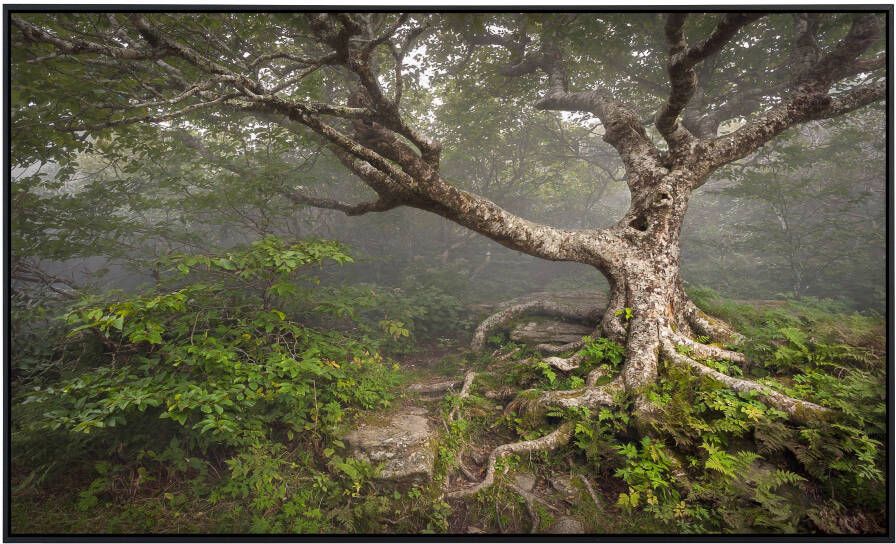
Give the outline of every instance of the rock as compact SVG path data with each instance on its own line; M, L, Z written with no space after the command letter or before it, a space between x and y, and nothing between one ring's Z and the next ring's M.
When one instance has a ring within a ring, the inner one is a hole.
M375 465L381 465L380 479L406 483L424 482L431 479L435 459L433 442L434 434L424 413L421 409L412 408L390 416L386 421L363 424L342 438L354 458L367 461Z
M516 473L513 478L516 486L525 491L532 491L535 485L536 481L535 475L528 473Z
M451 381L445 381L430 383L418 383L412 384L407 387L407 392L426 394L444 393L454 388L459 388L463 382L460 380L453 380Z
M535 299L544 300L549 300L567 307L571 309L580 311L583 315L589 315L594 308L598 309L601 313L608 304L608 295L607 291L589 290L583 291L539 292L529 293L511 300L494 303L479 303L470 307L474 310L483 313L493 313L498 310L517 304Z
M594 327L585 325L554 320L545 320L543 321L532 321L518 326L511 331L510 338L514 341L529 344L554 343L562 344L579 341L584 336L593 334Z
M585 534L584 526L580 521L572 517L565 516L559 518L548 528L546 532L552 534Z
M485 534L484 530L478 527L471 525L467 527L466 532L468 534Z

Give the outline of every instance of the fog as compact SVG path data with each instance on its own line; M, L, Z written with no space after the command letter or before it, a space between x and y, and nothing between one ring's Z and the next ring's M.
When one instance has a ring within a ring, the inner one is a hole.
M682 269L687 287L710 287L726 297L749 300L813 297L836 299L857 310L884 311L885 237L885 189L883 112L867 112L861 120L863 141L840 138L816 123L795 131L787 149L779 152L774 144L732 168L722 170L693 195L682 233ZM431 213L407 208L349 218L337 211L298 207L266 194L260 201L274 203L273 210L241 202L209 202L209 209L178 209L179 196L169 200L170 207L147 213L154 228L176 225L185 232L177 237L115 237L115 257L97 255L66 260L40 259L39 266L51 274L94 290L115 289L135 290L153 283L147 259L170 251L211 252L247 244L269 233L294 238L327 238L346 243L358 260L353 266L328 272L336 279L405 288L434 281L449 282L451 291L466 299L516 297L530 292L606 288L606 279L591 266L566 262L552 262L521 254ZM487 148L472 162L468 156L444 163L446 175L522 217L563 228L603 228L618 222L628 208L630 197L611 148L594 134L578 142L580 155L561 159L529 152L542 143L528 137L508 142L510 156L499 156ZM286 180L326 180L319 192L347 202L364 201L370 193L321 157L326 151L310 150L316 163L290 172ZM43 193L76 199L103 169L84 168ZM530 172L551 168L534 182L514 177L513 165L531 160ZM119 208L113 212L133 228L148 218ZM53 163L42 167L39 174L51 187L56 182ZM35 175L37 164L13 172L13 181ZM68 211L74 221L93 212L75 207ZM139 186L145 197L154 198L151 180ZM583 175L590 186L568 181ZM763 163L774 160L775 169L763 169Z

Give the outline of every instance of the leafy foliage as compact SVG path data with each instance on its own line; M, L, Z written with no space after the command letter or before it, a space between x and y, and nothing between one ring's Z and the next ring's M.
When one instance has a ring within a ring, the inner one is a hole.
M661 370L663 379L646 395L656 410L647 436L632 442L625 410L600 409L600 414L556 413L576 422L574 444L597 473L622 479L626 487L615 495L616 506L631 516L646 515L665 531L794 532L810 522L823 531L879 531L884 500L883 480L885 413L883 362L872 344L875 319L846 313L844 308L824 301L788 302L786 308L759 309L749 305L736 305L711 297L712 308L726 307L749 334L753 366L742 368L727 362L707 360L705 364L730 375L752 377L792 395L834 408L835 419L796 427L781 412L767 406L752 395L736 393L718 383L677 366L665 365ZM585 345L591 358L594 340Z
M273 509L291 521L289 526L260 517L255 520L257 530L323 530L335 523L318 509L307 509L311 501L341 501L344 487L358 496L375 470L334 455L343 445L335 436L350 411L386 407L391 397L389 390L396 382L392 368L360 341L335 332L319 332L289 318L286 313L269 305L301 269L328 259L343 263L351 260L341 247L329 242L287 243L268 237L245 249L218 256L177 256L169 260L187 283L176 290L150 293L102 303L94 299L80 300L65 316L73 339L97 350L95 362L67 370L55 379L34 380L32 387L19 391L15 426L19 444L26 449L39 448L46 436L54 436L53 445L88 438L92 448L116 443L122 458L145 448L147 437L158 433L190 452L220 452L229 475L208 497L212 503L225 497L249 499L250 511L260 515ZM78 504L86 510L97 505L96 497L110 487L107 467L80 497ZM297 496L286 492L292 485L287 474L317 482ZM315 469L317 459L329 459L331 472ZM126 463L117 470L147 470L142 464ZM248 283L260 289L236 291L230 285ZM159 459L170 458L147 450L140 456Z

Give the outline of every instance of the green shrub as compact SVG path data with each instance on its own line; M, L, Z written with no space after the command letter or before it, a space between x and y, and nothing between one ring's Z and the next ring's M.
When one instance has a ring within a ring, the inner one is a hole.
M287 492L287 474L324 479L314 499L341 500L342 484L358 492L373 469L361 472L348 461L330 464L330 471L317 469L342 447L337 434L347 415L354 411L387 407L397 378L393 368L361 340L333 331L319 331L305 325L275 306L278 300L297 293L311 278L300 275L301 270L328 260L348 263L351 259L337 243L312 241L289 244L270 236L243 250L216 256L176 256L167 260L178 288L102 301L90 297L75 305L64 317L70 328L70 342L100 346L95 359L72 366L59 378L15 390L18 407L14 423L19 454L52 435L54 444L83 443L97 456L105 448L117 449L116 462L134 470L146 470L153 460L171 462L165 452L157 454L147 445L172 441L189 456L194 452L223 459L227 474L210 498L243 497L256 515L280 511L298 498ZM108 469L82 492L79 504L90 508L109 487ZM294 529L282 525L266 529Z

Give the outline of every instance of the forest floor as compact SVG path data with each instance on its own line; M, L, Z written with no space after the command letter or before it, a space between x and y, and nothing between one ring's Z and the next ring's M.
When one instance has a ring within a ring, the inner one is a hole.
M626 490L625 484L616 478L595 478L571 447L554 452L534 452L514 458L499 470L494 485L474 496L448 500L452 510L448 518L448 534L514 534L537 533L563 534L638 532L652 532L660 530L649 518L634 512L624 512L615 505L619 493ZM480 397L472 406L465 406L463 417L467 423L458 444L449 426L448 407L455 405L442 394L404 394L394 411L403 412L424 408L431 425L438 433L436 444L450 459L441 461L454 467L443 489L446 493L476 484L484 478L489 455L497 446L520 439L507 429L510 411L506 407L512 398L487 400ZM466 351L458 347L422 346L414 353L396 359L412 384L429 385L462 378L467 371L503 368L508 370L518 361L506 356L517 348L499 349L472 361ZM461 389L459 384L447 392L449 399ZM448 448L438 442L451 442Z
M643 509L627 507L619 500L633 489L619 475L618 445L637 442L638 437L621 430L597 457L585 451L590 446L572 443L549 452L542 451L508 456L499 462L494 484L476 494L456 499L446 498L448 493L474 485L484 479L489 455L498 445L536 438L556 427L558 415L540 414L530 420L516 393L528 388L570 388L570 376L556 376L525 355L530 352L511 342L490 346L479 356L466 349L467 337L424 343L393 357L402 380L392 404L383 410L360 414L351 424L402 413L425 413L433 437L434 465L430 480L406 485L370 480L364 502L352 503L351 515L368 515L377 522L362 526L356 532L432 532L455 534L596 533L600 534L667 533L671 528ZM151 480L139 471L99 477L87 467L61 472L55 479L32 486L34 475L18 470L14 456L11 479L11 522L16 534L110 533L114 534L271 532L247 511L246 501L232 498L209 500L209 491L226 478L227 466L212 454L204 460L209 468L202 478L193 473L156 474ZM757 312L751 319L757 323L778 311L819 339L832 337L873 354L873 361L882 360L885 340L882 320L860 317L856 314L837 316L776 301L753 301L746 305L717 301L716 313L732 319L750 306ZM831 527L846 532L872 532L879 524L878 514L870 506L867 512L857 511L841 516ZM470 370L478 373L468 399L459 399L460 383L440 393L416 393L410 385L461 381ZM807 492L820 488L810 481L802 487L783 485L775 491L797 509L811 508ZM371 497L389 497L388 506L362 514ZM752 439L732 438L732 445L755 449ZM784 340L774 340L771 346L786 347ZM385 512L396 517L382 522ZM509 394L488 395L505 389ZM667 471L662 478L677 477ZM333 532L346 532L333 525Z
M615 478L596 479L577 464L572 451L548 454L538 452L515 459L500 470L494 486L474 496L449 500L450 509L443 532L454 534L589 533L648 532L657 530L646 517L634 513L634 519L613 506L618 493L625 490ZM94 473L75 471L38 487L29 486L23 474L12 474L12 524L16 534L56 534L79 533L98 534L195 533L242 533L247 531L245 513L236 501L185 501L195 483L176 478L151 484L135 481L118 483L113 499L92 505L89 490ZM505 401L480 400L465 408L464 421L471 423L460 432L449 426L448 405L444 392L434 395L407 392L407 384L425 384L457 379L473 366L463 348L433 344L396 358L405 385L389 409L361 416L367 420L424 409L435 438L432 446L441 453L437 460L437 475L451 465L448 486L440 479L413 485L438 494L475 484L483 477L489 453L497 446L517 439L506 425ZM491 355L477 358L476 368L485 368L496 364ZM471 479L456 468L458 459L469 471ZM385 484L381 491L392 490L393 486ZM408 492L408 486L399 484L398 488Z

